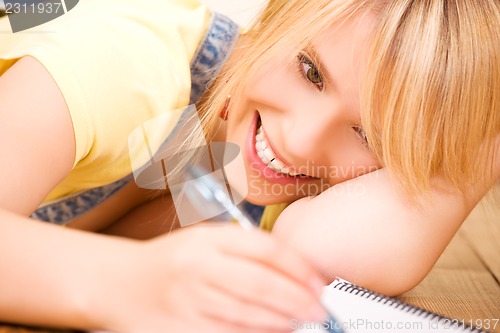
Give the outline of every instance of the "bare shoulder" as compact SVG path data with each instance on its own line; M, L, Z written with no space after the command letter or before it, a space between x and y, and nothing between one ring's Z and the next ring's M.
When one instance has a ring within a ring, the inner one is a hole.
M73 166L75 153L75 143L71 117L65 100L58 86L50 74L40 62L30 56L20 59L0 77L0 155L2 159L0 166L0 171L3 176L2 186L0 190L0 207L25 215L29 214L45 197L69 172Z

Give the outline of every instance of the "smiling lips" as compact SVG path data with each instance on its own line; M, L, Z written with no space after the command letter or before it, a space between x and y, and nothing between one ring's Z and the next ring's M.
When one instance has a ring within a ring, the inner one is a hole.
M255 137L255 149L257 154L260 159L266 166L272 170L282 174L286 176L294 177L307 178L313 178L302 174L298 174L293 167L288 166L282 161L278 158L276 153L272 149L270 144L267 140L266 136L261 123L258 121L258 128Z
M306 176L301 174L297 174L297 168L286 165L279 157L275 150L272 149L272 145L266 137L264 129L261 124L260 114L256 111L251 125L248 134L245 147L246 156L253 175L258 177L267 182L275 183L283 185L293 184L298 185L318 179L316 177Z
M262 129L262 124L257 130L257 133L255 137L255 145L256 151L261 161L274 171L279 172L292 176L298 175L293 171L280 160L277 158L275 153L270 146Z

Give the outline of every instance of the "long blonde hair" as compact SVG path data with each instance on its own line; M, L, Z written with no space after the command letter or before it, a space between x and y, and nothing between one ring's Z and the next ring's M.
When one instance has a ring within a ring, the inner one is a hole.
M454 183L460 190L465 191L472 184L491 184L493 177L493 161L497 152L494 143L500 132L500 2L496 0L297 0L271 0L257 21L241 41L231 58L200 104L203 124L208 133L214 129L218 114L229 93L235 98L245 89L246 79L272 56L281 56L284 64L333 24L341 24L362 13L373 12L377 17L372 47L363 86L361 117L371 148L382 164L402 183L410 194L421 193L427 189L433 176L442 176Z

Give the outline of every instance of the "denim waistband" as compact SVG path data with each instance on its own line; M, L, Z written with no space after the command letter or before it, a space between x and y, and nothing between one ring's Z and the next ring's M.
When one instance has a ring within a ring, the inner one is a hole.
M214 79L227 59L234 47L239 37L239 27L232 21L228 18L218 13L214 13L211 22L210 27L201 42L197 53L193 59L191 66L191 80L192 78L190 104L196 103L200 98L212 79Z
M206 33L199 46L190 66L192 83L191 87L190 104L197 102L210 83L220 70L238 39L239 35L239 27L232 21L228 18L218 13L213 13L209 26ZM62 225L66 224L75 218L89 211L109 198L134 179L132 174L110 184L96 188L91 189L41 205L31 216L32 218L44 221Z

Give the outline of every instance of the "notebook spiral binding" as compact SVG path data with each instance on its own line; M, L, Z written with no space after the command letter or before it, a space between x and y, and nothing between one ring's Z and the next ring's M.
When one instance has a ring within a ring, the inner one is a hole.
M336 285L332 286L336 289L375 301L396 309L414 314L425 319L433 320L437 319L440 323L451 323L456 321L456 319L448 318L421 308L411 305L399 300L358 286L345 281L340 281ZM481 333L488 333L488 332L472 326L463 324L465 325L460 325L466 330L470 330L470 332Z

